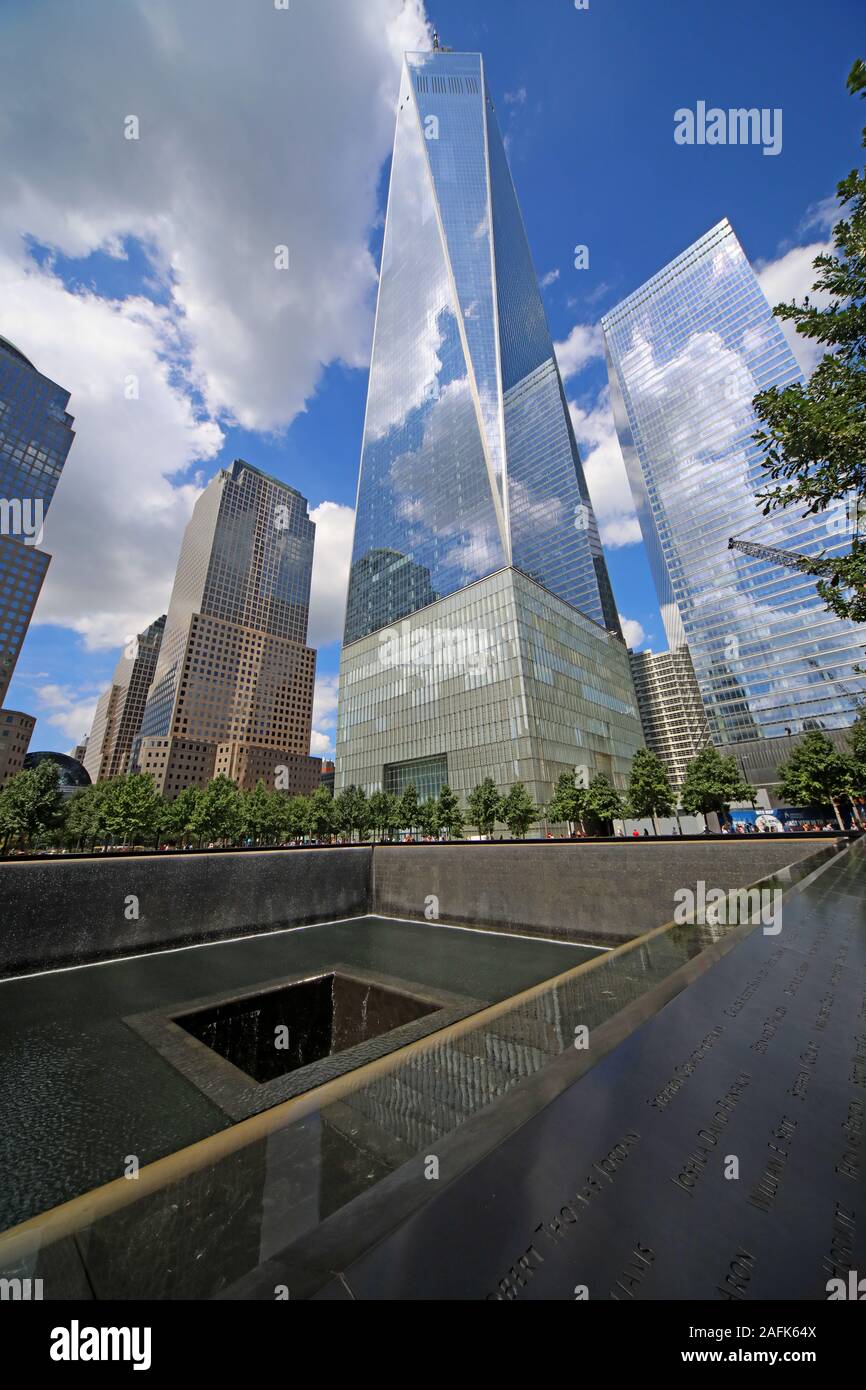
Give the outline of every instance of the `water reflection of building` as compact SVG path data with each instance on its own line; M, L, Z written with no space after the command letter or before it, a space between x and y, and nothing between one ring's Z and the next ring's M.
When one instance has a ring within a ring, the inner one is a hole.
M709 665L709 693L704 702L707 720L715 744L726 743L726 732L734 726L742 736L737 741L747 742L760 737L760 729L752 713L744 685L727 662L714 662Z
M429 569L413 562L409 557L391 549L373 549L360 556L352 565L347 605L346 630L359 636L379 630L407 615L435 602L440 596L432 587Z
M714 742L728 747L800 733L813 726L836 730L852 722L857 702L866 695L866 676L859 673L866 631L827 613L810 576L728 548L731 535L807 555L842 553L851 543L834 515L801 516L796 508L763 518L755 498L767 481L753 436L760 425L751 404L758 391L803 380L797 363L729 223L723 220L603 318L614 417L671 648L688 642Z
M671 652L655 653L650 651L630 652L630 661L646 744L665 763L673 788L680 788L688 764L710 741L710 732L688 648L683 646Z
M580 766L607 773L623 785L634 748L642 741L627 655L519 208L480 55L437 50L407 55L402 74L363 442L339 696L336 786L393 787L420 780L432 796L445 779L464 796L488 774L503 790L520 778L537 800L547 800L559 773Z

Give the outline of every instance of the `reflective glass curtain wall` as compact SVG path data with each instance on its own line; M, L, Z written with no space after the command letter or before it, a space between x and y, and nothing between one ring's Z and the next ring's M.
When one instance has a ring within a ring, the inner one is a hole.
M41 542L40 523L46 516L74 437L73 418L68 412L69 393L41 373L15 345L0 336L0 702L2 706L51 558L38 547Z
M857 700L866 694L866 679L854 670L861 663L866 631L829 615L815 591L815 579L766 559L727 549L730 536L802 554L837 553L850 544L835 513L803 518L796 509L763 518L754 496L765 484L760 451L751 438L760 425L750 403L759 390L803 380L795 358L729 223L725 219L603 318L614 415L671 649L688 642L714 741L729 744L818 728L839 728L851 721Z
M618 619L528 246L480 55L437 51L406 55L400 91L363 443L345 638L348 644L511 564L602 625L618 634Z

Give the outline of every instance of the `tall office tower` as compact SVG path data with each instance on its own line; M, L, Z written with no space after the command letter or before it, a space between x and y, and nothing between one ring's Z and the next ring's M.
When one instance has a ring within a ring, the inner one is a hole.
M362 451L339 696L336 785L399 790L409 782L429 796L446 780L464 795L488 773L503 787L521 778L536 797L548 798L558 772L581 765L623 779L640 732L627 655L526 237L480 56L438 49L406 55L401 80Z
M728 549L729 537L806 555L841 552L850 544L843 512L801 517L797 508L763 517L754 497L767 483L753 435L760 426L751 403L757 391L802 380L796 361L728 221L723 220L603 318L614 416L671 649L688 642L714 743L728 748L811 729L839 728L852 721L857 701L866 694L866 676L859 675L866 630L828 614L816 592L814 579L766 557Z
M170 799L188 785L205 785L214 775L226 774L247 790L261 778L272 787L292 792L313 791L318 785L321 760L309 756L316 654L306 644L315 525L309 518L307 501L296 491L239 459L216 475L198 499L185 532L159 656L133 755L133 766L151 774L158 789Z
M111 685L100 695L82 761L93 783L127 773L133 744L139 733L148 693L155 671L167 616L163 615L127 644L116 666Z
M51 558L37 547L41 540L41 528L74 437L72 416L66 411L70 393L40 373L16 346L0 336L0 705L4 700Z
M710 734L688 647L682 646L672 651L655 654L647 651L629 653L632 674L647 748L658 755L665 764L674 789L679 788L683 781L687 765L710 740Z

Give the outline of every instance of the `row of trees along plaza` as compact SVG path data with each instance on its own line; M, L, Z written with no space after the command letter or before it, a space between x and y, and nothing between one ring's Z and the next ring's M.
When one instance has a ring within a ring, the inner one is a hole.
M470 793L465 811L448 785L435 798L421 801L411 784L400 797L378 790L368 797L362 788L351 786L334 798L324 787L310 796L294 796L259 785L243 794L229 778L219 776L203 788L185 788L174 800L164 800L147 774L136 773L101 782L66 797L59 788L57 766L47 760L14 776L0 794L0 840L4 854L16 850L86 850L96 847L213 847L394 840L402 834L415 839L460 839L468 826L487 838L501 826L514 838L524 838L531 827L545 824L567 835L610 835L615 820L651 818L657 832L659 819L677 813L727 816L731 803L754 803L755 789L744 781L733 757L724 757L709 745L690 763L677 797L662 761L646 748L634 755L627 792L621 793L601 774L582 787L572 774L562 773L547 806L537 806L519 781L504 795L488 777ZM848 734L849 752L841 753L820 731L807 734L779 770L781 800L793 806L833 812L841 829L846 811L857 828L866 826L866 714L863 710Z

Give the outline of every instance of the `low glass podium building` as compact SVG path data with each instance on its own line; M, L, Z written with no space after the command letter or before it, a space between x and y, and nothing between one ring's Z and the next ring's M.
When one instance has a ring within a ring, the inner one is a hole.
M338 765L341 786L356 785L400 793L412 782L421 800L437 795L444 782L464 798L488 775L503 789L521 780L537 804L548 801L560 771L585 768L588 776L601 771L617 786L624 787L634 752L643 742L626 649L624 643L513 567L501 570L380 631L346 646L341 666Z

